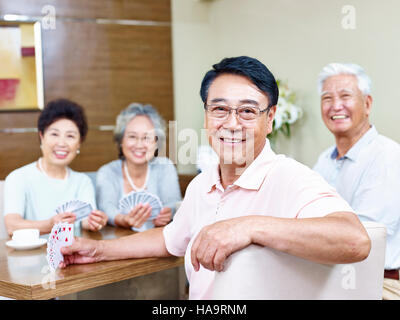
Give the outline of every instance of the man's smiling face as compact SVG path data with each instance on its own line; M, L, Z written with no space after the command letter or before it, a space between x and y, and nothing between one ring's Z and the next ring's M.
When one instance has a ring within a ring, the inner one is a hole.
M321 98L321 113L323 121L329 130L336 136L352 136L359 132L369 124L369 114L371 109L372 101L371 96L363 94L359 89L357 79L354 75L344 74L328 77L323 84Z
M267 134L272 131L272 123L276 108L272 107L267 114L262 113L252 122L241 121L234 111L224 120L212 118L207 111L205 114L205 126L208 138L210 144L219 156L221 165L233 165L239 167L245 166L252 162L264 147ZM209 88L206 104L210 104L231 107L235 109L244 105L251 105L264 111L269 105L269 100L265 93L263 92L247 78L243 76L231 74L221 74L212 83Z

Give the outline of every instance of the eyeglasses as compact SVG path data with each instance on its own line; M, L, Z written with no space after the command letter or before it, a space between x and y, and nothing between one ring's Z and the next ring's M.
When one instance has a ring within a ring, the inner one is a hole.
M157 140L157 136L152 135L148 135L141 137L134 135L129 135L129 133L126 137L127 140L136 145L140 141L145 145L150 145L156 142Z
M257 107L252 105L243 105L236 108L233 108L229 106L223 105L210 105L204 104L204 108L208 113L211 118L218 120L225 120L228 118L232 111L234 111L238 117L240 121L247 122L255 122L260 115L265 112L269 110L269 106L265 109L261 110Z

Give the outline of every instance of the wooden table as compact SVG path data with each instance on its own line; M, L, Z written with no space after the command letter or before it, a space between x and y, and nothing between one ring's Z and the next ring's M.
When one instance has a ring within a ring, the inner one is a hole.
M58 269L55 273L51 273L46 260L46 245L36 249L24 251L17 251L4 245L10 239L2 239L0 242L0 296L16 299L48 299L69 294L112 283L183 265L183 258L172 257L164 258L149 258L112 261L81 265L71 265L64 269ZM82 231L82 236L89 238L98 240L103 239L111 239L131 234L130 230L107 226L99 232Z

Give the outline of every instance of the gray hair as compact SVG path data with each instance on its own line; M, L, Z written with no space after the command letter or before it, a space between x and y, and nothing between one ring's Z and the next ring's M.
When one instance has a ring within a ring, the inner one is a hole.
M346 63L348 64L340 63L330 63L324 67L318 77L318 89L320 96L322 93L322 89L324 81L328 78L332 76L343 74L353 75L357 78L359 90L365 95L369 95L371 92L371 80L362 67L356 64Z
M122 151L120 146L124 135L127 124L134 118L137 116L147 116L150 120L154 126L155 132L157 139L157 150L161 150L166 140L165 126L165 122L153 106L149 104L144 105L139 103L132 103L127 107L121 111L116 120L116 126L114 130L114 138L118 145L120 153L119 156L121 159L123 156Z

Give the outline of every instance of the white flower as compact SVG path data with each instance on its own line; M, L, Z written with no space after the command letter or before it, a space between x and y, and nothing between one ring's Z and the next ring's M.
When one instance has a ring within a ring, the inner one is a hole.
M289 117L287 122L290 124L292 124L296 122L301 116L301 109L295 105L291 104L289 104Z
M280 106L279 107L279 102L278 104L275 115L274 119L275 121L275 125L274 130L277 130L282 126L284 113L284 108Z
M289 132L282 127L286 124L291 125L297 121L303 115L303 111L301 107L297 106L294 102L294 95L286 85L282 84L279 87L279 91L280 93L274 120L275 124L274 129L272 133L273 136L276 136L277 132L282 131L284 134L286 130L288 135L291 132Z

